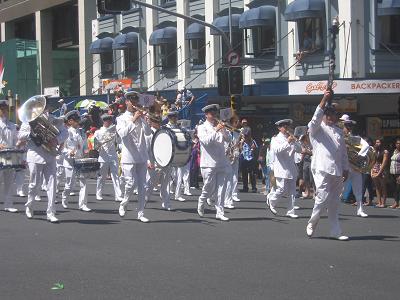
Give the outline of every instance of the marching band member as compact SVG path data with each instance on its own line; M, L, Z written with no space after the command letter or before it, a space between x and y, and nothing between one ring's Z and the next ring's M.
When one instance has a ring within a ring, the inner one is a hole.
M217 197L217 200L215 204L216 212L216 218L223 221L227 221L230 219L224 216L224 204L226 189L226 177L228 174L230 168L228 159L225 154L225 142L229 143L231 139L230 135L221 123L217 123L216 116L220 107L216 104L212 104L204 107L202 110L205 114L206 120L203 124L198 127L198 137L200 142L201 148L200 166L204 182L202 192L198 200L198 213L200 217L204 217L204 202L215 193Z
M97 179L96 200L103 200L102 193L103 187L109 171L110 171L114 189L116 201L122 201L122 193L120 187L118 175L118 157L115 144L116 142L116 134L115 129L112 125L113 116L108 114L102 115L103 126L98 130L94 134L95 148L99 150L99 156L98 161L100 162L100 166L99 175Z
M175 196L175 200L181 201L185 201L185 199L181 196L182 190L182 184L183 182L184 191L184 195L189 196L193 196L190 192L189 179L189 171L190 161L188 161L186 165L182 167L177 167L176 170L176 178L175 176L176 181ZM185 126L182 126L183 122L182 124L181 122L181 128ZM186 129L191 129L189 128L183 128Z
M340 227L338 215L338 211L340 200L340 194L343 189L343 179L347 179L348 175L349 163L342 129L336 126L338 119L337 113L334 107L330 106L326 107L326 104L332 96L331 91L326 90L323 97L312 118L308 125L309 129L310 140L314 151L312 156L311 167L316 188L315 195L315 203L311 217L306 228L306 233L310 238L313 234L320 218L320 215L326 207L328 211L328 217L331 229L331 237L340 240L348 240L348 236L343 236Z
M27 196L25 192L24 186L26 173L26 169L20 169L15 171L15 178L16 194L20 197L25 197ZM23 148L26 152L26 142L20 144L20 148ZM18 135L20 128L17 124L17 131L18 131L17 135ZM24 161L26 161L26 153L24 153Z
M349 175L347 180L345 184L350 181L352 186L352 189L356 199L357 208L356 215L364 218L369 216L364 212L363 208L362 195L362 174L358 171L353 168L349 168ZM349 118L348 114L344 114L340 119L344 124L343 131L345 135L353 135L352 132L353 126L357 123ZM369 145L368 142L361 138L361 148L358 154L360 156L366 156L369 149Z
M0 100L0 150L17 147L17 129L15 124L9 121L7 116L9 111L8 100ZM15 176L15 169L10 168L6 169L0 169L0 194L4 200L4 211L14 213L18 211L17 209L13 207L12 194L11 189L13 185L13 181Z
M226 195L224 204L225 208L234 209L233 201L239 202L241 200L238 198L237 187L238 183L239 161L240 150L239 150L241 139L241 134L235 131L231 131L231 141L228 145L228 153L230 161L230 166L232 170L229 173L227 177L227 182ZM238 127L239 120L237 116L233 116L230 120L230 125L234 128Z
M74 169L74 159L79 159L83 157L84 151L84 142L81 135L79 131L80 123L80 116L78 110L74 110L69 112L64 116L67 121L69 126L68 131L68 137L64 144L63 152L64 156L64 160L63 164L65 169L65 175L66 179L65 186L64 190L62 194L62 205L64 208L68 208L68 198L70 194L71 189L76 179L79 181L80 185L79 200L78 207L81 211L90 212L91 210L87 205L87 199L86 178L78 173Z
M55 207L56 185L56 156L44 149L41 145L42 144L41 137L37 136L31 129L30 123L23 123L19 135L19 139L22 141L27 141L27 161L29 168L29 178L28 199L26 205L26 215L29 219L33 218L34 211L33 211L32 206L35 198L38 194L41 184L43 174L47 184L47 189L48 205L46 213L47 213L47 220L53 223L58 222L58 220L55 216L56 211ZM63 123L55 119L49 114L48 116L49 120L59 131L59 135L51 141L52 146L55 146L63 144L67 137L68 133ZM48 114L48 110L45 110L44 114Z
M299 218L295 213L294 207L296 188L296 183L298 170L294 160L295 152L301 152L301 146L293 135L289 133L289 127L294 122L290 119L286 119L276 122L275 124L278 128L279 134L271 140L271 149L273 149L274 156L273 167L276 184L267 196L267 204L271 212L275 215L277 214L276 207L278 201L283 197L287 197L289 200L288 209L286 215L291 218Z
M146 136L146 141L147 145L150 164L147 170L146 181L146 204L150 197L154 187L159 183L161 183L160 191L160 197L162 201L162 208L166 210L171 211L169 187L170 177L170 168L159 168L156 163L154 158L151 152L151 144L154 133L161 127L161 118L159 115L155 115L151 114L149 118L151 129L151 134Z
M124 198L119 207L119 216L124 217L126 213L128 203L133 193L134 185L136 184L138 191L138 219L142 222L148 222L149 220L144 216L145 200L145 181L148 164L148 154L146 144L145 135L149 135L151 132L150 127L144 120L143 112L137 109L139 98L136 92L127 92L125 95L127 108L126 112L117 118L117 131L122 143L121 162L121 166L124 178L126 182Z

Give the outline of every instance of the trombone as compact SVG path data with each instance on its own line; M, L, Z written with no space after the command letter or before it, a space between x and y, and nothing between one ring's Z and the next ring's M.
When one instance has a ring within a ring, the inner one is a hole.
M224 126L224 129L225 127L228 131L240 133L242 132L240 130L225 122L217 118L214 120L220 124Z

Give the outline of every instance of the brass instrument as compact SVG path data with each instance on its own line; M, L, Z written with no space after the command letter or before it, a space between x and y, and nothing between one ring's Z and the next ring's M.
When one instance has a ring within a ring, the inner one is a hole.
M347 134L344 139L346 144L347 151L349 162L352 168L357 171L361 173L369 173L373 166L375 162L375 151L373 147L369 146L368 150L365 156L358 155L362 148L361 137L355 136L350 135L352 134Z
M38 146L42 146L46 151L55 156L57 156L61 150L61 146L53 144L54 139L61 133L56 126L52 122L49 117L44 112L46 105L46 100L45 96L41 95L37 95L30 98L19 108L18 113L19 119L24 123L28 123L31 127L31 137L34 143Z
M242 133L240 133L237 143L234 143L233 139L229 144L228 147L225 152L226 155L232 163L238 158L239 158L240 153L239 149L240 145L242 142L244 137Z
M224 126L224 128L228 130L228 131L240 133L242 132L238 129L227 123L220 120L221 119L216 118L215 121L220 124Z

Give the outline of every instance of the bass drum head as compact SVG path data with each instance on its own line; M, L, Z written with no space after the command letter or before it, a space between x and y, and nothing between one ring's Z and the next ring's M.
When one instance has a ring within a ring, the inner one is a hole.
M153 138L152 145L152 151L154 158L156 162L160 167L164 167L168 166L171 162L173 158L174 152L173 141L170 133L168 129L161 129L156 132Z

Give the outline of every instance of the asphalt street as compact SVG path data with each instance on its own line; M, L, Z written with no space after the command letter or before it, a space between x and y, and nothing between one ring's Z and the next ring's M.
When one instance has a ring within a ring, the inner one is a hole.
M198 190L192 190L195 196L188 197L186 202L171 201L176 211L162 211L160 202L154 194L144 214L152 221L146 224L136 221L135 203L129 204L129 211L123 220L117 213L118 205L111 196L105 195L104 201L96 201L94 181L90 180L89 188L89 206L95 211L88 213L77 211L77 196L72 197L69 209L64 209L58 204L59 224L50 224L45 220L46 197L35 203L35 218L28 221L23 210L24 198L14 197L20 212L16 214L0 212L0 299L225 299L399 299L400 254L399 224L400 210L382 209L369 207L365 210L371 217L364 219L355 216L355 207L348 205L341 206L341 223L344 233L351 237L351 241L343 242L328 239L328 222L326 218L322 219L312 240L306 237L305 228L313 204L311 200L298 200L300 218L295 220L273 215L265 209L265 195L249 193L241 194L242 202L236 203L236 208L225 213L231 220L227 222L216 221L214 209L208 209L204 218L200 218L196 212ZM279 214L284 215L286 203L280 203ZM63 284L63 289L53 290L55 283ZM112 186L107 182L106 192L111 193Z

